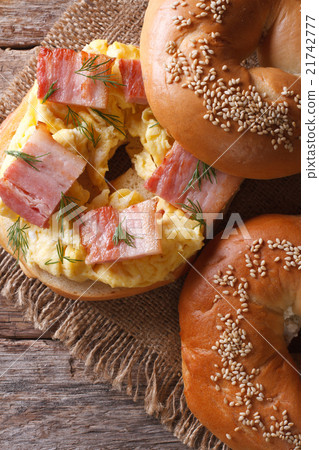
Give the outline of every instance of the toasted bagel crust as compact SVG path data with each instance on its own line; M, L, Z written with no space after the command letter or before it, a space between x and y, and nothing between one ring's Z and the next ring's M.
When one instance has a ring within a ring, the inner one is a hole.
M146 13L141 38L141 58L144 82L147 98L154 114L164 128L188 151L201 160L229 174L246 178L267 179L291 175L300 171L300 111L299 98L301 91L301 83L298 75L300 71L300 0L220 1L225 8L220 23L216 22L211 11L209 2L194 0L187 1L185 7L181 1L174 9L174 0L150 0ZM240 64L257 49L262 62L273 67L259 67L248 70ZM257 91L248 96L248 104L244 104L246 96L250 92L250 86L254 86ZM289 96L282 96L285 87L294 92ZM215 68L214 79L205 80ZM220 33L215 38L211 33ZM236 89L231 94L229 88ZM208 14L202 18L199 14Z
M245 224L251 238L245 240L240 233L223 240L221 234L204 249L187 278L181 295L179 308L185 393L188 406L197 418L220 439L225 442L234 450L285 449L298 448L300 428L300 377L289 354L284 337L284 313L288 311L300 316L300 270L293 266L284 269L288 256L283 247L289 252L294 246L297 255L300 242L300 216L265 215L251 220ZM284 439L263 434L279 432L281 426L290 428L282 429ZM294 436L295 442L288 442L286 432ZM277 238L281 241L271 249L269 239L275 243ZM251 276L251 270L256 270L256 277ZM264 241L257 250L260 237ZM251 268L247 258L246 253L252 261ZM259 261L259 266L255 265L254 260ZM286 419L285 425L279 424Z
M89 280L80 283L70 280L64 276L56 277L45 271L35 264L29 265L21 260L19 264L24 273L30 278L37 278L55 292L70 299L78 300L79 299L88 301L93 300L108 300L136 295L170 283L180 277L187 270L187 264L183 264L170 274L166 280L151 285L146 287L136 288L113 288L101 282ZM28 93L17 109L9 115L1 125L0 130L0 165L5 157L5 153L11 140L27 110L28 100ZM13 254L9 246L8 247L7 229L13 223L8 219L0 215L0 244L8 253Z

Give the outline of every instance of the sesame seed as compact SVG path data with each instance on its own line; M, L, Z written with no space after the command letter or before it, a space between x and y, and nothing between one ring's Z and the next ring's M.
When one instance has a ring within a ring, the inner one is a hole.
M249 284L246 278L233 276L235 267L228 265L223 273L220 269L214 276L214 283L221 286L230 286L232 290L222 290L223 293L227 292L238 298L241 308L237 308L235 312L237 317L233 318L231 313L216 314L223 326L217 324L216 329L220 331L220 335L215 344L212 348L220 359L220 367L215 363L216 373L210 377L217 391L221 387L215 383L221 378L240 390L230 399L224 398L224 403L230 407L236 407L245 405L246 410L239 413L238 422L256 431L260 428L264 431L264 439L269 441L273 437L283 439L291 443L295 442L294 447L300 449L300 436L291 432L292 422L290 422L286 410L282 414L282 419L280 423L274 416L270 416L273 423L269 428L262 422L253 400L260 402L265 402L264 388L262 384L254 382L254 378L261 372L259 368L252 368L250 372L246 370L244 366L238 359L247 357L254 347L248 339L245 329L240 328L240 322L248 311L249 297ZM254 257L251 261L249 253L244 254L245 262L249 261L251 265L249 269L251 276L257 279L257 275L266 276L267 272L267 261L260 256L261 247L265 244L260 237L249 248ZM267 241L268 248L271 244L273 250L285 252L284 262L287 267L293 269L292 263L296 263L296 267L300 268L300 248L286 241L277 238L275 242ZM276 406L272 405L274 411L279 410ZM274 401L269 396L266 401ZM240 430L237 426L235 430Z
M225 111L222 116L236 121L240 112L243 119L237 129L240 133L248 128L251 132L256 132L264 134L272 134L275 132L279 135L277 140L271 139L274 146L282 145L290 151L292 147L287 136L292 134L292 129L288 121L287 112L287 102L280 103L275 105L270 105L261 98L265 97L264 93L260 96L254 86L249 86L248 90L241 93L236 91L229 91L222 78L219 78L218 85L222 90L222 94L214 98L220 100L216 102L214 110L209 115L205 114L205 120L210 120L214 126L218 126L225 125L222 127L227 133L230 129L229 120L226 120L226 124L218 121L216 116L220 115L221 104ZM203 11L195 17L207 15L209 10L214 11L214 18L219 24L221 20L221 16L229 3L227 0L217 0L217 2L211 2L211 6L206 6L206 2L200 2L196 5ZM209 59L208 55L214 54L213 49L209 47L207 39L199 39L198 43L205 43L205 48L201 48L204 60L195 62L192 66L192 70L199 74L204 73L200 66L209 64ZM179 60L184 56L180 54L174 56L166 68L172 73L178 71L180 64ZM186 19L182 16L176 16L172 19L177 27L189 26L191 23L191 19ZM251 109L246 110L244 105L242 109L238 108L238 101L241 102L241 94L256 106ZM195 91L196 96L204 96L206 90L211 92L214 97L214 89L209 88ZM240 78L233 79L228 82L228 86L235 86L240 84ZM215 74L210 79L206 79L205 83L215 80ZM216 32L211 34L214 39L220 34ZM189 83L188 87L192 90L194 90ZM256 110L256 114L252 114L252 110ZM187 74L191 74L191 67ZM191 43L195 45L194 39ZM223 69L227 69L224 64ZM176 82L180 80L177 77ZM263 113L267 110L267 114Z

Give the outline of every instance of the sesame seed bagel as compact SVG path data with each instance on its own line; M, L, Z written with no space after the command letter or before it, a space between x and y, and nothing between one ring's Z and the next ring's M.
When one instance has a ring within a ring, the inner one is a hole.
M146 94L153 112L163 127L188 151L201 160L224 172L245 178L266 179L288 176L300 171L300 104L301 84L299 76L300 70L300 0L220 0L212 2L205 0L150 0L145 19L141 37L141 58ZM247 69L240 64L257 49L260 63L271 67L258 67Z
M245 240L240 232L224 240L220 234L206 247L196 262L195 267L188 275L180 299L179 308L185 393L188 406L196 417L221 440L229 445L233 450L286 449L300 449L300 376L288 351L284 333L286 317L300 316L300 216L264 215L245 222L250 238Z

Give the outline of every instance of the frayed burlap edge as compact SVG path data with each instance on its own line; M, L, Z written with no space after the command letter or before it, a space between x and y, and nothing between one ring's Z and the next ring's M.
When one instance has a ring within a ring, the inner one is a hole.
M161 423L186 445L202 449L225 450L229 448L220 441L201 425L188 409L183 391L184 387L181 375L166 365L165 359L153 350L139 343L128 333L124 331L110 319L102 316L98 311L92 308L90 302L74 302L56 294L38 280L28 279L10 255L1 248L0 253L0 284L1 294L16 304L24 308L26 319L33 321L35 327L44 332L53 331L53 338L62 341L70 351L71 355L84 361L85 365L95 372L98 378L110 382L115 389L125 389L127 394L135 401L143 399L146 412L159 419Z

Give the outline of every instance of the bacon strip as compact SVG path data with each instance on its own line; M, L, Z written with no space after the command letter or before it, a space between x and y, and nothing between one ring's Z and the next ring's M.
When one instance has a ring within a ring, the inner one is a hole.
M110 58L105 55L98 55L97 59L94 61L94 65L105 63L95 71L84 71L80 73L75 73L81 68L82 64L90 58L97 56L93 54L89 54L83 51L79 53L69 49L50 49L42 47L39 52L37 68L38 94L38 98L43 99L48 92L51 86L55 81L54 89L58 89L48 98L48 101L56 103L69 104L103 109L107 106L108 100L108 88L102 81L89 78L87 76L97 75L105 71L108 71L102 75L111 75L115 58Z
M39 124L36 129L23 148L23 152L39 158L39 162L32 164L39 170L36 170L24 161L18 158L6 169L0 181L0 195L5 204L14 212L25 219L30 223L42 227L47 227L49 219L59 203L61 196L61 192L66 193L74 182L84 170L86 164L84 159L68 151L54 140L44 124ZM48 155L41 157L41 155L48 153Z
M148 104L145 92L143 79L142 76L141 64L139 60L125 59L120 59L119 63L119 67L122 77L122 81L124 85L124 90L126 101L130 103L136 103L146 105Z
M119 212L113 208L108 206L102 207L98 209L90 211L82 217L83 224L80 229L81 241L87 252L86 260L86 264L98 264L120 260L134 259L149 255L161 254L161 243L158 232L156 220L157 215L156 210L157 200L151 199L129 207L124 210ZM120 223L123 229L134 237L133 242L134 246L130 246L122 239L117 246L113 241L113 236Z
M181 204L185 204L189 205L188 199L195 203L199 203L203 212L206 213L210 212L217 213L223 210L226 205L237 191L243 179L238 177L232 176L216 170L216 181L212 175L213 184L207 179L201 178L201 189L198 188L198 183L196 183L185 192L184 191L192 176L196 168L198 161L195 157L186 151L176 141L172 148L168 153L162 163L144 185L145 188L155 194L174 205L181 208Z

